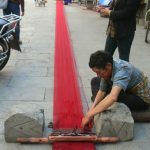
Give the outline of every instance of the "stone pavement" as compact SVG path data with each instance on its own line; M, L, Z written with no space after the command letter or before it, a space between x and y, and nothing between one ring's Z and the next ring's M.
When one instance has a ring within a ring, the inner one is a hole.
M42 150L40 149L47 150L52 149L50 145L30 145L10 144L5 142L4 137L4 122L8 116L17 112L22 112L35 111L39 109L45 109L46 124L52 120L53 112L53 73L54 69L53 64L54 59L55 27L55 0L48 0L46 7L35 7L34 0L25 0L26 4L25 15L22 19L21 24L21 38L23 42L22 48L22 52L12 51L9 62L5 68L0 73L0 150ZM90 86L90 80L95 74L89 69L88 64L89 57L91 53L99 49L104 49L105 41L106 37L105 33L108 21L108 18L101 18L98 13L88 10L84 7L76 4L65 6L65 9L72 41L72 43L80 77L82 80L82 85L84 89L86 97L90 106L90 99L91 95ZM149 150L150 144L150 123L142 123L140 124L135 124L135 140L128 142L123 142L116 144L97 144L95 149L100 150ZM146 44L144 41L145 35L145 31L143 26L137 25L137 29L131 52L131 62L147 73L150 79L150 73L148 61L150 56L150 44ZM114 57L118 57L118 53L116 52ZM150 35L148 40L150 41Z

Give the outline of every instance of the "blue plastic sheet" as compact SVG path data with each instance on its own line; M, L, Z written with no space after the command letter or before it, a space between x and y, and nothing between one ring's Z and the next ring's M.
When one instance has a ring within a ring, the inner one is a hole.
M109 6L109 5L112 0L99 0L98 3L100 5L105 6Z

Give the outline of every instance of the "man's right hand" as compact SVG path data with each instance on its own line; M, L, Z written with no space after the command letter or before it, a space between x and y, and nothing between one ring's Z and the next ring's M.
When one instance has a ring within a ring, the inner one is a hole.
M82 120L81 127L84 129L82 130L89 131L92 129L93 125L93 118L91 118L87 116L85 116L85 118L84 116Z
M102 9L105 9L105 7L101 6L97 6L96 9L97 12L101 12Z

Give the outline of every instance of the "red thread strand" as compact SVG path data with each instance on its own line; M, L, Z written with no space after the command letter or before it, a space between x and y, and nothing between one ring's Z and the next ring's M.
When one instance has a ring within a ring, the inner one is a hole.
M61 1L57 1L56 4L56 21L55 42L55 54L54 69L55 67L54 74L54 108L53 115L54 129L65 128L74 128L76 127L81 128L81 122L83 115L83 111L81 98L78 81L77 75L77 71L72 48L69 32L66 19L65 16L63 2ZM83 143L77 142L79 143L64 142L66 143L54 143L53 146L53 150L90 150L94 149L94 144L92 143Z

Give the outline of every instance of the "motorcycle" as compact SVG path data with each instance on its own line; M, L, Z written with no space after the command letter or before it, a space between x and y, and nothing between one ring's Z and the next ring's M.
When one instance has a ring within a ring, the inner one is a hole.
M0 17L0 70L2 70L6 65L10 57L11 49L15 49L16 50L21 51L19 44L19 42L17 38L15 33L15 29L17 24L21 19L21 17L17 15L13 14L9 14L11 15L7 15Z

